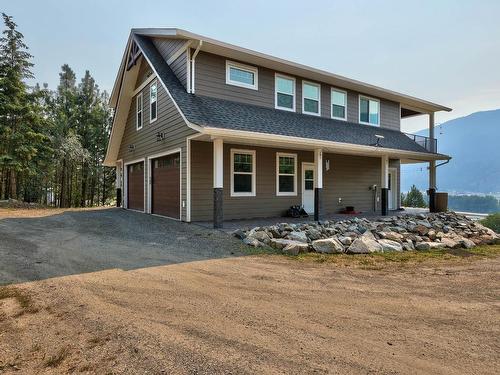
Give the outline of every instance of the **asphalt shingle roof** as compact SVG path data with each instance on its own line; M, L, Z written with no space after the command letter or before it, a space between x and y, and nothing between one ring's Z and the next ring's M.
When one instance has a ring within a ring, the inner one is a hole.
M148 37L134 35L135 40L141 48L168 89L181 110L189 121L200 126L280 135L298 137L316 140L329 141L369 146L376 142L375 134L385 136L380 142L381 147L417 152L430 153L424 148L399 131L378 127L284 111L188 93Z

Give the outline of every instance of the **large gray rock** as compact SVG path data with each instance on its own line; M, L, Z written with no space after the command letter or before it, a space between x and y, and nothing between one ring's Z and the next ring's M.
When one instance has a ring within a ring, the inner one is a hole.
M414 251L415 249L413 242L411 240L407 239L407 240L403 242L402 247L403 245L403 250L408 251Z
M306 233L307 237L312 241L317 240L321 238L321 232L318 230L314 228L311 228L306 231Z
M304 253L309 251L309 245L306 243L301 242L297 241L292 241L286 245L283 249L283 253L285 253L291 255L297 255L300 253Z
M341 253L344 251L344 247L340 241L338 239L334 238L328 238L326 239L322 239L316 240L312 242L312 246L315 251L321 253Z
M247 237L248 238L255 239L266 244L269 244L271 239L271 237L264 231L262 231L258 230L260 231L250 232Z
M363 254L382 251L382 246L376 240L372 233L367 231L361 236L356 239L349 247L346 252L352 254Z
M350 237L346 236L341 236L337 238L343 245L347 246L351 245L352 241L352 239Z
M256 247L264 247L265 245L256 239L254 238L250 238L248 237L243 239L243 243L244 243L249 246Z
M291 240L296 241L307 243L308 240L307 237L306 233L297 231L291 231L287 236L287 238Z
M398 242L392 240L386 239L381 239L377 241L382 247L382 251L385 252L391 252L395 251L399 252L404 250L403 249L402 245Z

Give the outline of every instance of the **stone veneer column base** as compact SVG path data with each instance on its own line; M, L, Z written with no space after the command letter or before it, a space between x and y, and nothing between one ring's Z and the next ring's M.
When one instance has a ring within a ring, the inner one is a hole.
M388 212L388 197L389 189L387 188L382 188L381 191L381 212L382 216L387 216Z
M322 214L322 188L315 188L314 193L314 220L318 222L321 218Z
M214 196L213 194L214 201L213 220L213 224L214 228L218 229L223 227L223 188L214 188Z

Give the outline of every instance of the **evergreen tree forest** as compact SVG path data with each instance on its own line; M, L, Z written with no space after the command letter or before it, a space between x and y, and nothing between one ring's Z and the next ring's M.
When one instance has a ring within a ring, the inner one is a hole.
M114 196L115 170L102 166L112 122L112 112L108 105L108 93L100 90L90 72L86 71L82 78L78 79L69 65L61 65L58 88L50 89L47 84L30 86L27 82L36 80L32 72L32 56L12 17L2 13L4 26L0 41L0 200L11 199L60 207L83 207L107 204Z

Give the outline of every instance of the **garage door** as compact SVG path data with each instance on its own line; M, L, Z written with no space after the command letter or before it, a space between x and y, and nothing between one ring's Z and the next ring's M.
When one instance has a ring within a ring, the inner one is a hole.
M151 168L152 182L151 194L152 192L151 207L152 213L179 219L180 217L180 154L177 153L162 157L152 160Z
M144 209L144 165L143 161L138 163L132 164L127 166L127 196L128 208L131 209L143 211Z

